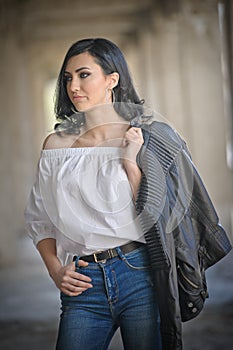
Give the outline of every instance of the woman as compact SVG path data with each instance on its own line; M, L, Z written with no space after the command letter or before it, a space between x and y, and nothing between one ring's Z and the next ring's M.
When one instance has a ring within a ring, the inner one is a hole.
M28 231L41 255L50 275L61 292L62 311L56 350L87 349L107 349L116 329L120 327L124 348L138 350L182 349L181 321L194 317L201 311L207 293L204 275L205 269L223 257L231 248L225 233L220 225L214 209L190 158L184 143L173 129L162 123L152 122L152 118L145 117L143 105L134 88L124 57L116 45L105 39L86 39L74 43L66 54L58 79L56 101L56 114L59 122L55 127L55 132L45 140L39 164L37 180L33 188L25 214Z

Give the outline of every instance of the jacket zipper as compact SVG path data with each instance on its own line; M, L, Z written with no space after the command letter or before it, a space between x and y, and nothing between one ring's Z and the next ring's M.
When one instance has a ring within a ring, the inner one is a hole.
M184 272L182 270L178 264L177 268L180 272L182 276L186 281L188 283L194 288L197 289L199 289L199 286L192 282L189 278L185 276Z

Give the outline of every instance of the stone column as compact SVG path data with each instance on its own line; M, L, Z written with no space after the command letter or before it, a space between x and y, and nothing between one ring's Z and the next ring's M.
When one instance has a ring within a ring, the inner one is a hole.
M186 0L178 2L180 6L169 11L165 8L155 8L152 22L148 28L143 28L139 34L140 39L137 51L140 59L140 87L150 105L161 113L169 123L178 130L187 142L193 158L212 198L222 221L229 232L231 230L230 217L231 208L233 203L232 174L226 163L226 147L225 136L227 132L227 127L224 116L224 102L222 89L221 52L217 1L199 1Z

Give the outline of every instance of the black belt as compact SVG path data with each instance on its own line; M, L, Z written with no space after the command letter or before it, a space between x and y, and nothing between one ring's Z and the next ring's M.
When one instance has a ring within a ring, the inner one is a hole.
M119 255L116 248L112 248L105 251L98 252L91 255L84 256L80 257L80 260L83 260L87 262L94 262L98 263L100 262L104 262L109 259L111 259ZM144 246L144 243L137 242L133 241L119 247L123 254L126 254L140 247ZM75 256L73 260L75 260L76 257Z

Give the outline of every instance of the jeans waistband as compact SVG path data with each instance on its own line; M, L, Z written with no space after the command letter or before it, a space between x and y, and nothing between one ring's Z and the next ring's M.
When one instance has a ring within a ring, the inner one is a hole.
M95 262L97 263L104 262L117 256L118 256L118 251L116 248L112 248L104 251L100 251L90 255L79 257L80 260L83 260L87 262ZM128 243L119 247L123 254L126 254L145 245L144 243L132 241ZM78 256L74 256L73 259L74 262Z

